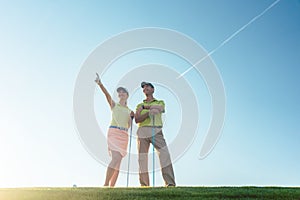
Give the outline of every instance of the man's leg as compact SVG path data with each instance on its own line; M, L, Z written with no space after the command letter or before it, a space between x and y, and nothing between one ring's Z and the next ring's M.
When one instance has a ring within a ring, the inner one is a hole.
M172 163L165 139L164 139L162 131L161 131L157 133L156 132L155 139L155 144L154 144L157 151L158 151L159 157L162 173L162 175L166 185L172 186L176 186L174 172L173 170Z
M139 178L141 186L148 186L150 185L149 181L148 166L148 152L150 144L150 142L148 138L142 138L138 137L138 150L139 156L138 154L139 170Z

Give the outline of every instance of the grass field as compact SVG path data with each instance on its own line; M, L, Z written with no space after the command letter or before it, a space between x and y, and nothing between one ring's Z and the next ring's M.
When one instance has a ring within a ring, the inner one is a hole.
M300 188L276 187L187 187L165 188L159 188L28 188L6 189L0 189L0 200L97 200L104 200L117 199L115 200L138 199L146 200L151 199L166 199L173 200L196 199L300 199Z

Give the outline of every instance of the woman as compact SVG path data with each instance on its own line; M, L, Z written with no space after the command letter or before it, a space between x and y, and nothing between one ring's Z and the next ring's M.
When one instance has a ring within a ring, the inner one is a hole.
M106 97L108 103L109 103L112 113L112 118L110 126L108 130L107 139L108 145L108 149L109 153L112 158L110 162L108 168L107 166L106 178L104 186L114 187L119 174L119 170L122 158L127 154L128 139L128 135L127 131L130 126L132 119L134 115L134 112L130 110L127 106L127 100L129 95L126 88L120 87L117 90L119 99L119 103L115 103L101 81L97 73L97 77L95 81L99 86Z

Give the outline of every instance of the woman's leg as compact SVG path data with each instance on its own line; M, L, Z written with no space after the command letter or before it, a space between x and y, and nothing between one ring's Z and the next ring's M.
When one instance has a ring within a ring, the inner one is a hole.
M111 178L110 183L110 187L114 187L117 180L119 174L119 170L117 169L115 169L113 176Z
M109 167L107 167L106 178L104 185L105 186L109 186L109 183L112 176L114 172L114 169Z
M121 159L117 167L114 172L113 176L111 177L110 186L113 187L114 187L118 177L119 173L120 166L121 162ZM122 160L122 157L121 158Z
M106 178L104 186L109 186L109 184L112 188L115 184L119 173L119 169L122 158L122 156L119 152L115 151L111 151L112 159L107 169Z

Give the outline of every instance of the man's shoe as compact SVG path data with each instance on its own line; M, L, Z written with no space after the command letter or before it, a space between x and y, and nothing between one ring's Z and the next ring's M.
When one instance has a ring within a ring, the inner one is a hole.
M165 187L175 187L177 185L171 184L169 184Z

